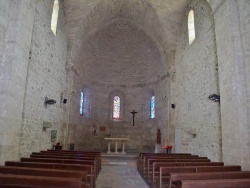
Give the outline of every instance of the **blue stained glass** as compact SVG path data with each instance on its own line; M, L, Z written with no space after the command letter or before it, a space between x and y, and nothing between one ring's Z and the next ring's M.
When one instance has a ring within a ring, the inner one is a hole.
M115 96L113 100L113 119L120 119L120 98L121 97Z
M155 96L152 96L150 100L150 117L151 119L155 118Z
M84 92L81 92L80 106L80 115L83 115L84 99Z

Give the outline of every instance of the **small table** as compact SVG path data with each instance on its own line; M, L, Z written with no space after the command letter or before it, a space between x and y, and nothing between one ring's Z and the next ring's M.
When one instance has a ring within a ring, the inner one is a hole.
M112 152L115 154L126 154L125 149L125 141L127 141L130 139L126 138L104 138L104 139L109 141L108 143L108 147L107 154L112 154L112 153L110 150L110 144L113 139L115 142L115 152ZM118 149L118 141L122 141L122 151L123 152L119 153L117 149Z

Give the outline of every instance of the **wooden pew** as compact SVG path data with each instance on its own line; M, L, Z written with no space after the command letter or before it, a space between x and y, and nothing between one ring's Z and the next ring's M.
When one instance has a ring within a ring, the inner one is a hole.
M191 154L189 153L173 153L169 154L165 153L139 153L138 159L137 162L137 168L140 173L142 164L143 160L143 157L146 156L151 156L149 155L154 156L162 156L169 157L173 156L172 157L178 156L182 157L181 156L185 157L186 156L191 156Z
M65 154L71 154L78 155L76 154L81 155L89 155L87 154L97 155L101 160L101 152L97 152L83 151L79 151L63 150L49 150L45 151L39 151L42 153L52 153L56 154L56 153L60 154L58 153Z
M160 167L175 166L224 166L224 163L222 162L153 162L152 168L152 172L150 173L149 171L149 175L151 187L154 187L154 185L159 177L160 171Z
M210 162L210 160L208 159L191 158L183 159L166 159L168 158L164 159L160 158L161 159L157 158L158 159L152 158L146 158L143 163L141 175L145 178L146 178L148 167L147 165L150 163L147 161L151 160L151 162Z
M54 177L34 176L20 175L4 174L0 174L0 187L2 187L5 185L10 185L8 186L14 185L12 186L18 185L22 185L26 187L31 186L36 186L53 188L57 187L64 188L81 188L81 182L82 182L81 178L64 178Z
M153 156L157 157L155 156L167 157L171 158L172 157L184 157L184 158L189 156L193 156L193 155L184 153L182 154L174 154L158 153L139 153L139 156L137 162L137 166L139 173L141 170L141 165L142 167L144 157L149 156ZM198 155L196 155L194 156L198 157Z
M183 179L181 188L249 188L250 186L250 179L220 179L218 180L184 180Z
M5 162L5 166L20 167L36 168L49 169L63 170L78 171L83 172L81 171L87 172L87 179L88 183L90 186L92 188L94 187L95 181L93 170L93 166L92 165L88 165L70 164L65 164L51 163L25 162L7 161Z
M60 152L73 152L71 153L76 152L80 152L93 153L97 153L101 154L101 152L97 151L93 151L79 150L57 150L47 149L47 151L51 151L55 152L59 151Z
M6 174L25 175L38 176L57 177L63 177L78 178L82 178L82 180L86 183L87 176L87 172L85 171L76 171L60 170L48 169L36 168L20 167L4 166L0 166L0 174Z
M171 188L173 184L175 185L174 188L180 188L181 186L181 181L184 180L198 180L223 179L250 179L250 171L238 171L234 172L213 172L205 173L207 172L197 173L170 173L170 183L168 188Z
M36 185L38 186L34 185L31 186L27 185L20 185L6 184L0 184L0 187L3 188L48 188L45 186L46 187L42 186ZM54 188L56 187L52 187L50 188Z
M66 159L81 160L87 160L91 159L90 160L94 159L95 162L97 167L97 173L101 172L100 171L100 164L98 159L97 156L88 155L86 156L76 156L72 155L74 156L69 155L71 156L66 155L66 156L62 154L63 155L44 155L40 154L40 155L35 154L31 154L30 157L33 158L46 158L61 159Z
M158 162L156 162L157 166L158 167L153 167L156 166L154 162L153 164L152 175L150 175L150 181L148 181L148 185L149 183L151 188L152 186L152 188L155 187L156 183L157 185L157 179L159 179L159 174L160 166ZM164 167L179 167L177 166L181 167L185 165L181 162L176 162L172 163L172 162L165 163L159 162L162 164L164 164Z
M145 164L146 165L147 163L147 167L146 168L144 167L146 171L146 179L150 180L150 174L152 171L154 161L155 162L161 162L168 161L168 159L164 158L147 158L147 160ZM187 161L194 162L210 162L210 160L205 158L204 159L202 158L185 158L189 160Z
M51 151L45 151L37 152L33 152L32 155L57 155L55 156L59 155L62 156L60 155L67 156L93 156L97 157L98 162L99 166L99 169L101 169L101 161L102 163L101 154L100 152L93 152L77 151L61 150L53 150Z
M160 167L159 182L159 187L162 188L163 180L163 179L168 181L164 181L164 183L169 184L170 173L180 173L203 172L219 172L236 171L241 171L241 166L236 165L234 166L205 166L207 167L201 166L193 166L175 167Z
M151 159L170 159L168 160L173 159L191 159L189 160L194 159L198 159L203 161L204 162L210 162L210 160L206 157L190 156L163 156L164 155L159 156L151 155L146 155L148 156L143 156L141 165L139 169L140 169L140 174L144 174L145 172L146 167L148 163L148 160Z
M69 164L78 164L89 165L93 165L94 178L96 181L97 175L97 170L96 161L95 163L94 159L83 160L63 159L46 158L25 158L23 157L19 160L22 162L37 162L48 163L52 163Z

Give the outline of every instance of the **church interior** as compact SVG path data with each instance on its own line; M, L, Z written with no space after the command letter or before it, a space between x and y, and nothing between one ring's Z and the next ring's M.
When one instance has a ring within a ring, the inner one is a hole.
M5 161L16 161L22 157L29 157L31 153L51 149L58 145L64 150L88 151L105 153L112 151L136 155L140 153L165 153L167 148L170 153L189 153L210 159L216 162L222 162L226 165L240 165L243 170L250 170L250 20L250 0L244 0L0 0L0 164L4 165ZM116 138L122 142L115 143L111 138Z

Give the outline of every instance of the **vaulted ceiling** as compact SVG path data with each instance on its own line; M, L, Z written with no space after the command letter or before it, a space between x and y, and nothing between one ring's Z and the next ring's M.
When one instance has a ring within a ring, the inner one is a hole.
M176 46L179 31L183 16L183 12L186 10L189 0L63 0L63 8L65 15L68 37L67 35L68 43L68 49L71 56L71 61L75 62L73 57L77 57L81 52L83 44L92 34L101 30L111 24L120 19L124 20L144 30L144 31L155 43L162 55L162 58L166 65L169 66L174 57L174 53Z

